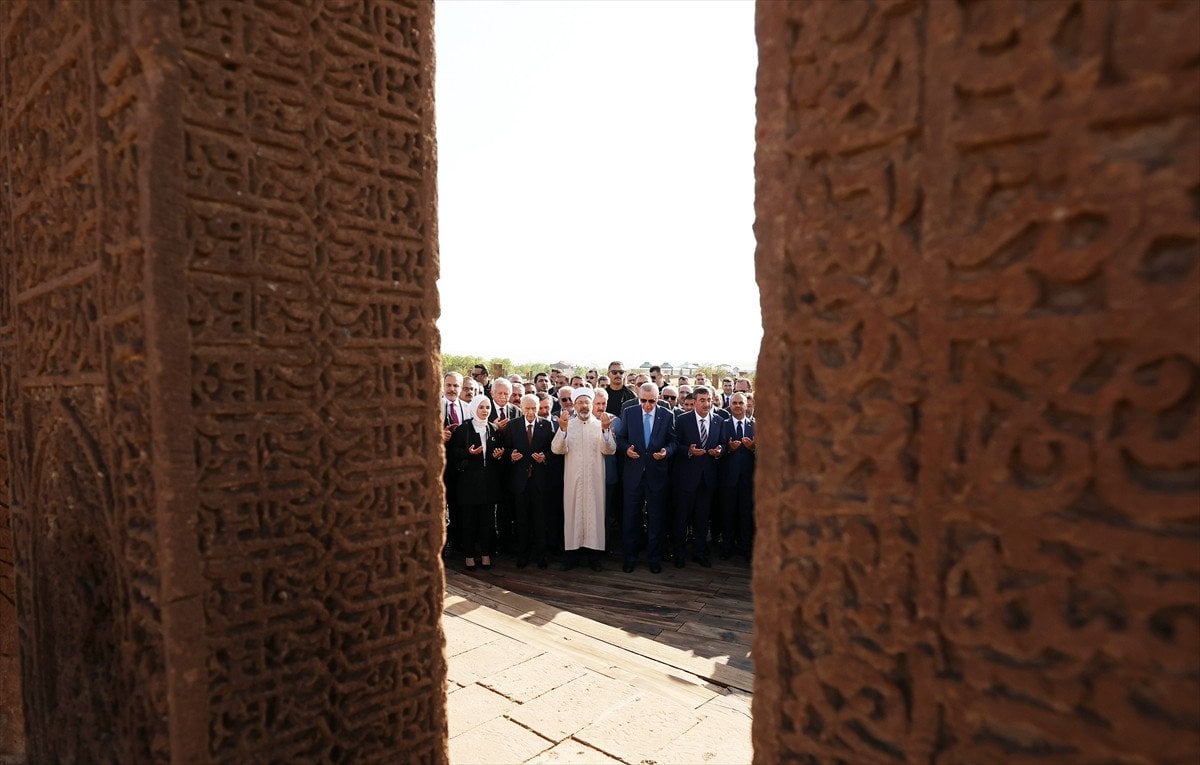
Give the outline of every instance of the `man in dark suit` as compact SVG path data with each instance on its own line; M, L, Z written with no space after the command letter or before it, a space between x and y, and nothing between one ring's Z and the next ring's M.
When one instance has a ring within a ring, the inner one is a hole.
M546 518L546 497L549 484L549 467L550 445L553 438L553 428L550 422L537 416L538 398L530 393L521 398L522 417L511 421L506 432L510 458L510 487L512 491L516 522L517 568L523 568L533 559L541 569L547 567Z
M670 411L658 405L658 388L654 383L648 382L638 388L638 409L625 408L621 418L624 425L617 434L617 450L626 457L622 479L624 488L624 512L622 522L622 540L623 572L632 572L635 568L642 524L641 517L643 502L646 506L647 562L652 573L661 573L662 531L668 485L668 463L676 448L673 416Z
M481 388L484 395L492 398L490 375L485 364L475 364L471 372L471 377Z
M521 409L517 403L522 394L514 394L511 383L505 378L497 378L492 382L490 398L493 402L493 409L488 421L497 422L499 428L504 429L503 422L507 420L515 420L521 416Z
M496 551L508 554L515 552L517 548L516 531L512 498L509 489L509 465L506 459L498 466L501 491L496 503ZM511 383L505 377L497 377L491 385L492 410L489 416L489 421L495 423L502 437L506 435L506 430L510 421L521 417L521 410L510 401L511 391Z
M678 405L679 399L678 390L672 385L668 385L662 388L660 395L660 405L666 406L674 414L678 414Z
M635 408L640 408L641 403L639 398L632 398L623 407L622 412L620 416L623 417ZM657 406L665 409L674 416L672 405L661 399L657 400Z
M753 483L755 464L755 429L753 419L747 416L746 395L742 393L733 393L730 405L732 417L723 423L722 440L727 447L726 456L721 460L720 483L721 541L719 555L721 559L728 559L735 551L747 559L751 557L753 533Z
M722 392L720 399L720 406L728 410L730 409L732 398L734 391L734 383L732 377L725 377L721 380Z
M551 452L547 452L547 487L545 496L546 516L546 548L557 553L563 551L564 509L563 497L565 461L563 456ZM551 417L552 399L547 392L539 391L535 394L538 401L537 417L547 420L551 426L553 434L557 432L558 420Z
M676 417L677 473L675 479L677 502L673 531L674 565L681 568L685 565L687 532L690 525L693 532L693 559L702 566L711 567L707 541L713 496L718 484L717 462L725 451L722 440L723 420L713 413L712 391L703 385L693 391L695 402L694 411Z
M443 445L448 443L454 430L470 419L467 405L460 400L460 393L463 382L463 376L456 372L447 372L444 377L444 397L442 401L443 415ZM451 462L447 459L443 476L447 507L446 511L447 527L447 549L461 550L460 539L461 526L459 522L457 495L457 478L452 468Z
M560 412L565 409L568 413L573 415L573 405L572 401L573 395L573 389L569 386L560 386L557 391L557 394L551 394L553 399L551 413L551 418L557 418Z

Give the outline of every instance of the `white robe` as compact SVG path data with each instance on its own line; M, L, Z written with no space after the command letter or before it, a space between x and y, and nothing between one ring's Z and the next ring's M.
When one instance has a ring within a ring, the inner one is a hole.
M604 431L598 419L591 417L585 422L575 418L571 419L567 430L558 432L550 445L553 453L565 455L564 480L564 546L567 551L584 547L596 550L605 550L605 484L603 455L616 453L616 445L611 429Z

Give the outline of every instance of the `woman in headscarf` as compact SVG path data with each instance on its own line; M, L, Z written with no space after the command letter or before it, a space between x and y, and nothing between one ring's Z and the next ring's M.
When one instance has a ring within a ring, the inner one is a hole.
M500 494L500 461L505 452L499 431L493 423L488 422L492 404L487 396L480 394L474 397L469 406L471 420L455 430L447 446L448 459L453 461L457 478L457 494L463 526L462 543L466 551L465 566L470 572L476 569L476 557L480 557L480 565L485 571L492 567L489 551L494 533L494 506Z

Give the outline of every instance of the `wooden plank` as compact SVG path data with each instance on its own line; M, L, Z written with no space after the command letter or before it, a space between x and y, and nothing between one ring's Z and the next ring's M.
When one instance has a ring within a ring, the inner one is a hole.
M721 641L702 638L692 635L685 635L674 632L665 631L654 639L661 644L675 647L705 656L716 657L724 657L719 659L730 666L753 674L753 662L751 649L741 645Z
M616 602L626 606L643 605L652 611L656 610L673 614L679 610L698 612L707 605L706 601L690 598L695 594L687 591L674 592L660 596L637 591L636 589L574 582L557 584L547 582L507 581L508 578L492 578L488 580L464 574L460 579L464 587L483 592L489 587L496 587L506 591L514 591L507 585L520 586L523 594L547 604L551 600L564 604L569 608L577 604L585 604L597 607L605 607ZM478 590L472 583L478 582Z
M699 613L691 616L688 621L722 629L745 633L747 637L752 637L754 629L752 616L748 618L739 618L720 612L710 612L707 608ZM750 640L746 640L749 645Z
M569 580L535 580L511 579L512 587L508 577L497 577L489 582L497 586L512 590L519 584L522 591L528 591L532 588L555 593L564 598L572 598L578 595L622 600L627 602L698 610L707 602L703 594L691 588L664 586L653 586L635 580L632 575L621 574L621 578L597 581L589 577L579 577Z
M681 625L675 630L678 634L699 636L703 638L722 641L735 645L749 647L752 642L752 634L724 629L720 627L708 625L692 620Z
M739 612L744 612L749 614L752 621L753 616L753 604L750 600L746 599L731 598L722 596L713 596L705 599L705 607L704 611L711 613L724 614L733 614Z
M743 669L730 666L721 662L692 655L673 647L642 636L630 634L620 629L555 608L534 600L500 588L491 588L486 594L494 601L505 604L516 611L528 614L524 619L534 617L544 622L544 626L554 625L590 637L724 685L753 692L753 674ZM447 584L464 585L461 580L469 578L447 571ZM468 586L475 592L488 586L477 582Z
M676 631L678 626L673 620L647 620L636 614L631 615L623 613L616 609L610 608L601 609L575 608L572 612L589 619L615 627L634 634L644 635L653 638L665 630Z

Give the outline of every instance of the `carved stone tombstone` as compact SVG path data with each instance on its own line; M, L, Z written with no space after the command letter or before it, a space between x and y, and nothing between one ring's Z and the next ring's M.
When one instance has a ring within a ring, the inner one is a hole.
M204 761L312 760L445 761L439 428L436 416L436 245L432 87L432 10L430 4L375 0L290 3L195 0L143 2L0 2L0 138L2 145L0 337L28 753L31 760Z
M1196 2L812 2L758 4L757 270L766 332L759 371L759 549L756 553L755 754L757 762L1183 762L1200 753L1200 20Z

